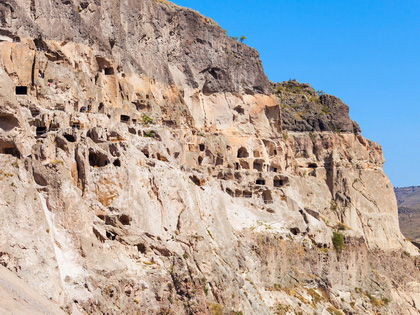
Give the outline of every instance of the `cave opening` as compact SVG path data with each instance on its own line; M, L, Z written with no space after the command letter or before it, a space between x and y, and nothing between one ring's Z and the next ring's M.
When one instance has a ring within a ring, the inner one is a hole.
M115 73L114 68L110 67L108 67L104 69L105 75L113 75Z
M89 162L90 166L95 167L103 167L107 165L108 165L109 161L106 155L98 152L90 152L89 155Z
M28 90L27 86L16 86L15 89L15 94L18 95L27 95L28 91Z
M249 157L249 155L247 149L243 147L242 147L238 150L237 155L237 157L240 158L245 158Z
M123 123L129 123L130 119L130 117L126 115L121 115L120 117L120 121Z
M264 179L257 179L256 182L257 185L265 185L265 183L266 183Z

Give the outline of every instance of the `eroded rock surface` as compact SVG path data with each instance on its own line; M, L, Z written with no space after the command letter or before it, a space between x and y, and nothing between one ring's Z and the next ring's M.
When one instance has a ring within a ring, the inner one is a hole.
M361 137L359 127L349 118L347 106L334 96L317 94L310 86L292 81L272 85L265 76L256 51L230 38L212 21L191 10L183 9L165 1L60 1L0 1L2 27L0 33L0 153L1 218L0 262L45 296L69 311L91 314L277 314L343 312L350 314L415 314L419 312L420 292L417 249L401 235L398 224L396 201L392 186L382 170L383 160L381 146Z

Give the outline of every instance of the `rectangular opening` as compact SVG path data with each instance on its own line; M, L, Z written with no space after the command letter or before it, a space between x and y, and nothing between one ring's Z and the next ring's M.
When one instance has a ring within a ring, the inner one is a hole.
M8 147L10 148L5 148L2 150L0 150L0 153L5 154L11 155L15 157L20 158L20 154L18 150L16 148L12 148Z
M39 115L40 113L41 112L37 109L31 109L31 113L32 117L35 117Z
M106 68L104 69L105 75L113 75L114 73L114 69L111 67Z
M278 179L274 179L273 183L274 185L274 187L282 187L284 184L283 180Z
M263 179L257 179L256 182L257 185L265 185L265 180Z
M40 137L46 134L46 127L37 127L36 130L36 136L39 137Z
M243 197L246 198L252 198L252 192L248 191L243 191Z
M27 86L16 86L15 90L15 94L18 95L27 95L28 90Z
M120 117L120 121L124 123L129 123L130 119L130 117L126 115L121 115Z
M259 162L254 162L253 164L253 168L256 170L261 171L263 170L263 164Z

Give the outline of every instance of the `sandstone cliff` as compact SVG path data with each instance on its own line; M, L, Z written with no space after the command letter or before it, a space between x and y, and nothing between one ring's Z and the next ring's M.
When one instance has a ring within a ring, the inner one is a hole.
M417 251L401 234L398 226L397 205L392 186L382 170L383 160L381 146L361 137L359 127L348 117L348 107L332 95L319 95L308 85L292 81L274 84L266 80L257 51L226 36L221 28L210 19L165 1L50 1L0 0L0 153L1 221L0 262L39 292L70 312L93 314L292 314L296 313L399 314L417 314L420 310L420 290Z

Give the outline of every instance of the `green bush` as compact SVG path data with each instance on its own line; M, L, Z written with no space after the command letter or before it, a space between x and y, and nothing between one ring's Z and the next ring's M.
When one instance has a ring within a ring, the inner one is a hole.
M334 247L337 252L341 252L344 248L344 237L341 233L333 232L332 242L333 242Z
M346 226L340 223L337 228L339 231L343 231L346 230Z

